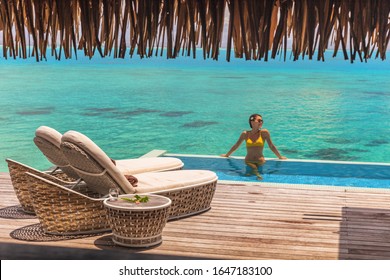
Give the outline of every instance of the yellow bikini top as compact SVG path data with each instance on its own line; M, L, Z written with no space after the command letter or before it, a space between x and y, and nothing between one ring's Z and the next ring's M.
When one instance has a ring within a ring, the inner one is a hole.
M261 131L259 131L259 136L255 142L254 142L249 138L249 134L248 137L246 140L246 147L263 147L264 145L263 139L262 139L261 135Z

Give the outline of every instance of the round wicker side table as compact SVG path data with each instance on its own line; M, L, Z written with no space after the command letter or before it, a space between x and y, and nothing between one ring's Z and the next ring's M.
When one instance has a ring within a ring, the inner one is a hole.
M162 232L168 219L171 200L166 197L158 195L147 194L149 201L145 203L134 203L121 199L124 198L134 199L134 195L120 195L118 199L114 201L112 201L108 198L104 200L104 205L107 211L108 220L113 233L112 241L119 245L129 247L148 247L156 245L162 242Z

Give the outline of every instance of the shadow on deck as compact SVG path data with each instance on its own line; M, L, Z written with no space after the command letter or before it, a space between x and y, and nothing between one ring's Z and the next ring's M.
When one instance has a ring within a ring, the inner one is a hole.
M355 207L343 207L342 212L342 221L340 225L340 252L339 259L390 259L390 209L363 208Z
M96 245L103 250L90 249L70 248L58 246L47 246L39 244L17 244L0 242L0 259L5 260L18 260L16 259L31 260L35 259L44 260L123 260L127 260L131 259L136 260L177 260L179 257L172 255L150 254L141 254L134 250L118 248L119 247L112 248L108 248L108 246ZM199 258L184 257L180 257L181 260L199 260ZM108 236L104 236L101 241L106 241L112 238Z

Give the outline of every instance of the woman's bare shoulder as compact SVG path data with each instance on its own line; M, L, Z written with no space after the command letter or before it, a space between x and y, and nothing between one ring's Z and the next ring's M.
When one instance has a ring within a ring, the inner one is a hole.
M241 133L240 138L246 137L248 132L248 131L245 130Z
M270 135L270 132L266 129L261 129L261 134L266 136Z

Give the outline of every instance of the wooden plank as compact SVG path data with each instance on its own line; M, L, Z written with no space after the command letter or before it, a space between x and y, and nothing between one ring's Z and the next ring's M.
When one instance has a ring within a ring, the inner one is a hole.
M117 246L112 242L110 233L78 239L49 242L31 242L14 239L10 236L11 232L26 226L39 223L38 219L18 219L5 216L6 211L19 204L7 173L0 173L0 254L2 259L23 258L47 258L45 250L53 251L54 256L77 258L76 251L79 256L95 255L104 258L170 258L265 259L390 259L390 190L371 190L352 188L333 188L301 186L296 188L289 186L260 184L246 185L218 184L211 210L202 214L179 220L168 222L163 232L163 243L159 246L144 250L138 250ZM21 248L25 248L24 256Z

